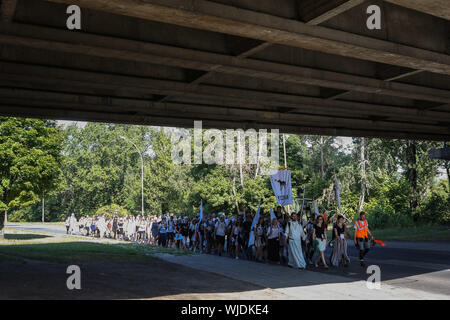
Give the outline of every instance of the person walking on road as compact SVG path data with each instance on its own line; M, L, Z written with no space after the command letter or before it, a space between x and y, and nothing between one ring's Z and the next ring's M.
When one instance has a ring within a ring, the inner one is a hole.
M153 245L157 245L157 242L159 234L159 224L157 220L158 219L153 219L153 221L151 225L151 235L152 243Z
M315 243L315 247L317 248L316 252L318 249L318 254L314 262L315 267L317 268L319 259L321 259L323 263L325 268L329 268L327 264L326 265L325 257L324 253L326 249L327 243L326 225L325 225L323 216L318 216L313 231L313 240Z
M256 250L255 251L255 260L259 262L262 262L264 254L265 240L264 223L264 219L262 216L258 221L257 225L253 228L254 236L255 236L254 245Z
M69 234L70 224L70 217L69 215L65 221L66 233L67 234Z
M112 231L114 240L115 239L117 239L118 231L118 218L116 215L113 219L112 226Z
M238 220L236 220L232 230L232 241L234 248L234 257L235 259L239 259L240 240L241 226L239 218Z
M69 234L73 234L75 229L77 226L77 220L74 213L72 213L72 214L69 221Z
M104 238L105 237L105 233L107 229L107 226L105 218L102 214L98 219L97 224L97 228L98 228L100 235L99 233L100 238Z
M347 241L344 234L348 235L348 231L344 223L344 217L341 215L339 215L336 224L334 224L332 234L332 243L333 251L330 260L331 265L338 267L342 262L346 268L349 262L349 258L347 252Z
M301 241L306 239L306 235L302 227L298 221L298 215L294 212L291 216L291 220L287 223L285 233L285 242L288 242L288 255L289 261L288 266L300 269L306 269L306 263L303 255Z
M219 221L215 223L214 234L214 239L216 243L218 251L218 255L221 256L223 252L225 241L226 230L227 226L223 215L220 215Z
M360 217L354 224L355 233L354 234L354 241L355 245L359 250L359 254L360 264L363 268L365 265L365 257L369 251L370 248L369 235L372 241L373 237L368 227L368 223L366 219L366 216L364 212L360 212Z
M278 221L275 217L271 223L271 224L267 230L267 237L268 241L267 245L268 249L268 261L274 262L278 264L280 264L280 241L281 229L279 226Z

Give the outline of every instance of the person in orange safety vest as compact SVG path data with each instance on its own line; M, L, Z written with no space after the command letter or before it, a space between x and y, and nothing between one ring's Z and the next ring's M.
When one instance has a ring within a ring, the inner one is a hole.
M369 235L373 241L373 237L368 227L368 223L364 212L360 212L360 217L354 224L355 233L354 234L354 240L355 246L359 247L359 254L360 262L361 266L365 266L365 262L364 259L370 248Z

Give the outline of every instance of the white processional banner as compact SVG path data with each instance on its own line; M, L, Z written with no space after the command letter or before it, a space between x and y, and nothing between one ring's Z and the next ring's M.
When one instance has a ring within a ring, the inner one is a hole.
M251 227L251 231L249 237L248 247L251 247L253 244L254 246L255 236L254 231L253 231L257 224L260 218L260 205L259 203L257 211L253 219Z
M313 203L315 215L316 219L320 214L316 200L314 200Z
M270 176L271 184L275 194L276 198L278 204L283 206L288 205L293 203L292 193L291 180L291 170L278 170L278 172Z

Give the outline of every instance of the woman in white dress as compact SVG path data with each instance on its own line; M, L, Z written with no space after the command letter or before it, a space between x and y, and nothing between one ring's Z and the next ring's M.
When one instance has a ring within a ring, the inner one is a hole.
M136 228L136 224L135 221L134 216L130 216L127 228L128 238L129 241L134 241L135 239Z
M327 243L327 237L326 226L324 222L324 218L322 216L318 216L313 231L313 240L315 243L316 248L315 252L318 248L319 253L314 261L315 266L317 269L318 265L318 261L321 259L323 263L325 268L327 269L329 268L325 260L325 256L324 253L326 249Z
M99 230L100 234L100 238L104 238L107 227L105 218L103 217L105 216L100 216L97 222L97 226Z

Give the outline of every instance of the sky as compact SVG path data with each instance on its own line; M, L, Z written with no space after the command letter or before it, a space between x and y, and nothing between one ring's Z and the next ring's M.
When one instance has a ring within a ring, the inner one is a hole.
M72 121L58 120L57 123L65 128L70 125L73 124L78 124L76 125L80 128L84 128L85 125L86 127L87 122L76 121Z

